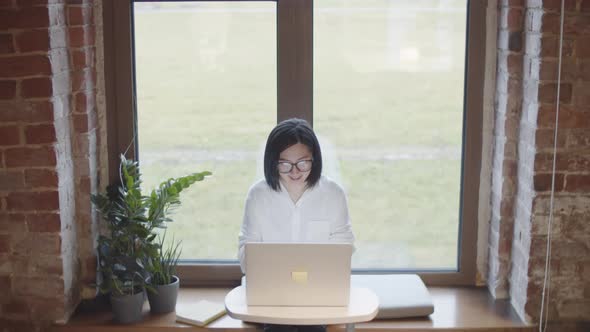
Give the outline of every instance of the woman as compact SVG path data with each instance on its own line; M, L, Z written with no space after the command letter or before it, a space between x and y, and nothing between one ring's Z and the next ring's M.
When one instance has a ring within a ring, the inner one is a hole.
M250 188L246 200L243 222L239 236L239 259L242 270L245 274L244 257L244 245L248 242L334 242L353 243L354 239L350 223L346 197L343 190L339 185L322 175L322 159L320 147L316 135L305 120L297 119L289 119L280 123L271 131L266 144L264 159L264 169L265 179L256 183Z

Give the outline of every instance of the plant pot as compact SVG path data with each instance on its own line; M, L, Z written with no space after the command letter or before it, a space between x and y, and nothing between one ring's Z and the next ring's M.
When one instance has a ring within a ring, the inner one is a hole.
M141 291L132 295L127 295L117 296L111 295L111 305L114 318L116 322L124 324L128 324L140 321L142 318L142 311L143 305L145 301L145 291Z
M179 287L179 279L176 275L172 277L173 282L169 284L165 285L152 285L156 292L148 292L148 298L150 305L150 309L152 313L165 313L174 312L177 300L178 293Z

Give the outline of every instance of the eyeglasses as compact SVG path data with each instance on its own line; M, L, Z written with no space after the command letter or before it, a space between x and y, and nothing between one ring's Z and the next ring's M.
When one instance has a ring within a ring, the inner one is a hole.
M295 163L293 163L285 161L279 161L277 168L280 173L290 173L294 166L301 172L306 172L311 170L313 159L308 159L310 160L301 160Z

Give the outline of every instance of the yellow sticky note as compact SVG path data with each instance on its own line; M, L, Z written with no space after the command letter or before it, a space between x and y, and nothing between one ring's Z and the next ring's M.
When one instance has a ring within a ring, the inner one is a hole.
M307 271L293 271L292 273L291 271L292 280L296 282L297 283L303 284L307 283L308 278L308 274Z

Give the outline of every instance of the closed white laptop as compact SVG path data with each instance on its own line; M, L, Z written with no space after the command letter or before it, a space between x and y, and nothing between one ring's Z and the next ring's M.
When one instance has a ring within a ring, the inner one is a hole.
M352 244L320 243L246 243L245 247L246 287L246 295L247 305L276 306L345 306L349 305L351 259L353 248Z

